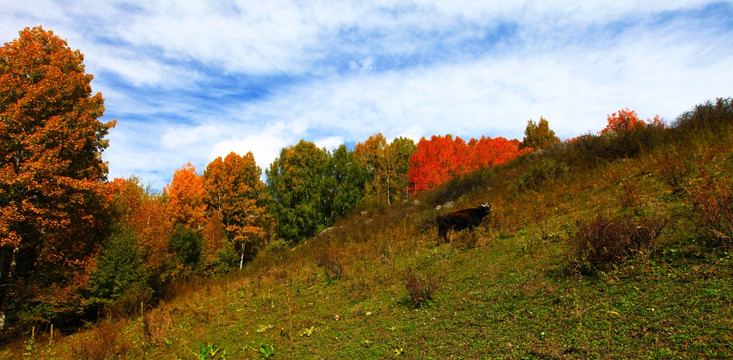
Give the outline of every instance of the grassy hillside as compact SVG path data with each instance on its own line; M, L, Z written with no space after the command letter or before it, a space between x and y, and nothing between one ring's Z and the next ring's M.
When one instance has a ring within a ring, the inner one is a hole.
M729 102L699 107L680 118L673 129L584 137L541 153L530 154L498 168L477 172L392 207L363 209L297 247L263 254L244 271L221 279L181 284L172 298L129 319L109 320L75 335L63 336L44 328L0 352L0 357L50 359L74 358L189 359L409 358L414 359L485 358L733 358L733 187L733 113ZM452 208L473 207L485 202L491 203L495 212L472 232L450 232L451 243L438 245L435 216Z

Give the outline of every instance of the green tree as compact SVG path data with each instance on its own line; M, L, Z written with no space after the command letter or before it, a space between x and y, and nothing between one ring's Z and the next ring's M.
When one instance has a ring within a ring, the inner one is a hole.
M379 133L370 137L363 143L358 143L355 147L355 153L367 169L369 179L365 187L365 197L374 202L388 205L398 199L405 197L407 193L408 182L407 173L410 167L409 159L416 147L412 140L404 138L397 138L388 144L383 134Z
M537 149L546 149L553 144L561 142L555 135L554 131L550 130L548 121L541 116L537 124L530 119L525 130L525 137L520 145L520 149L528 148Z
M347 214L360 203L364 196L365 185L367 178L367 171L362 162L357 159L352 151L349 151L346 145L342 145L333 152L330 160L324 184L324 195L327 216L329 224Z
M20 30L20 37L0 48L0 285L0 313L7 313L15 304L29 310L27 316L34 321L48 321L57 315L80 313L83 293L88 287L89 270L104 234L105 218L103 186L108 170L100 155L109 144L105 137L116 121L105 123L98 121L104 111L104 100L101 93L92 94L91 83L93 76L85 73L82 54L69 48L66 42L51 32L37 27Z
M318 230L327 226L329 220L325 210L326 202L323 196L326 170L329 163L330 154L327 150L318 148L314 143L301 140L297 145L282 149L279 156L270 166L266 172L267 178L267 188L272 199L271 210L277 222L277 231L279 236L289 242L294 243L305 237L313 235Z
M206 194L206 201L211 211L219 212L226 237L230 241L240 250L240 269L246 256L253 256L256 250L263 245L269 228L270 218L266 212L267 198L267 192L265 184L260 178L262 171L256 164L253 154L250 152L242 157L232 152L223 159L219 157L209 164L204 173L204 187ZM221 249L208 249L215 252Z

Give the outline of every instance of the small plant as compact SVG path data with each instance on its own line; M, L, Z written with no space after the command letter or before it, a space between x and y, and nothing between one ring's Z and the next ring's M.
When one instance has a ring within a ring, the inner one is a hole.
M273 328L273 325L265 325L259 324L261 325L258 325L257 333L262 333Z
M306 328L301 332L300 336L305 336L309 337L315 332L316 328L313 326L309 327L311 328Z
M652 249L656 244L656 240L666 223L665 219L647 218L641 218L637 224L629 217L608 218L600 214L596 219L584 223L580 223L578 231L571 240L571 261L580 271L592 273L599 268L605 268L622 260L633 252Z
M218 346L214 344L199 344L199 349L198 358L199 360L203 360L214 359L217 355L222 349L218 348Z
M409 269L405 277L405 285L407 289L410 303L416 308L421 306L425 303L434 299L435 294L439 286L436 278L431 275L425 276L418 272L412 269Z
M273 344L261 344L259 350L263 357L263 359L269 359L275 353Z

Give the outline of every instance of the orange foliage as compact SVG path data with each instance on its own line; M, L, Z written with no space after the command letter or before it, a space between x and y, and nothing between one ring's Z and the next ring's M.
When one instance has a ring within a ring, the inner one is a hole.
M603 134L610 132L620 132L637 128L642 128L648 126L665 127L666 125L665 121L657 114L653 119L648 119L646 122L639 119L638 115L633 111L627 108L618 111L609 115L607 120L608 122L606 127L598 133Z
M181 224L195 231L200 232L203 228L205 221L205 211L207 207L205 201L205 195L203 178L197 174L194 166L190 162L179 169L175 171L173 178L170 184L164 188L164 192L167 202L167 209L173 222Z
M40 27L24 29L15 41L9 42L0 48L0 157L0 268L0 307L4 308L15 303L27 310L35 306L43 311L55 308L61 312L70 311L81 306L76 291L83 288L104 229L103 183L107 175L107 167L100 154L109 144L104 138L115 122L103 123L98 120L104 113L102 93L93 94L90 84L93 76L85 73L82 54L69 48L66 41Z
M240 245L244 242L251 245L264 240L268 219L265 213L266 193L265 185L260 178L262 171L256 164L253 154L250 152L242 157L231 151L224 159L218 157L208 165L204 173L204 187L207 195L206 199L212 211L221 221L225 232L229 240ZM213 238L206 241L211 245L215 245L217 232L209 223ZM208 252L214 251L219 249L208 249Z
M443 183L455 177L483 168L496 166L507 162L522 154L532 151L532 148L519 149L520 144L519 140L508 140L502 137L493 138L483 137L478 140L472 139L468 144L458 136L454 139L450 134L445 136L434 136L429 140L422 138L418 144L417 149L410 159L411 168L408 174L411 186L410 190L413 193L434 188Z
M118 225L130 228L136 234L142 253L142 260L153 273L160 273L172 255L167 251L170 235L173 231L173 225L166 211L165 205L158 196L150 193L142 188L138 179L133 177L129 180L118 178L107 184L107 199L111 205L113 216Z

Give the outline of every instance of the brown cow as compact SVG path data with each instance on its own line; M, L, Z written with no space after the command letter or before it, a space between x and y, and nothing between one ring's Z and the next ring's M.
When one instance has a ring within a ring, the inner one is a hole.
M471 229L480 224L484 217L492 213L491 205L487 204L483 204L476 208L465 209L446 214L441 215L436 218L439 232L438 236L443 238L444 242L447 242L447 234L449 230L454 230L459 231L467 228Z

